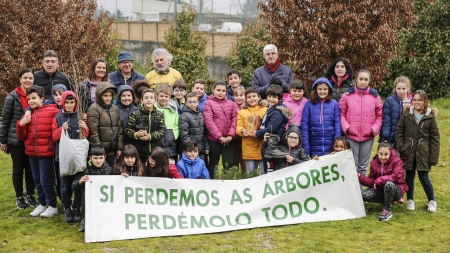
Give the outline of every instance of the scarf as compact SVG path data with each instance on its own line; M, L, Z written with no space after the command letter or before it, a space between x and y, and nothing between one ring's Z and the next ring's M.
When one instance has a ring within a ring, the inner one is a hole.
M96 95L95 95L98 83L94 80L89 80L87 81L91 84L90 91L90 96L91 104L94 104L96 101Z
M280 61L279 57L273 65L270 65L266 62L264 62L264 67L272 74L278 69L281 64Z
M159 69L155 68L156 73L161 75L165 75L169 73L170 69L170 67L167 67L167 68L163 70L157 70Z
M27 97L26 94L21 87L22 86L20 86L15 89L16 93L20 96L19 97L21 104L23 110L24 110L29 106L28 103Z

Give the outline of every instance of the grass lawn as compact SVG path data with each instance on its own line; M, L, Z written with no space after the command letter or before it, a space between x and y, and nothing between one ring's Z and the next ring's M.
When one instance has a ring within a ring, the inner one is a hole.
M439 109L438 119L441 136L441 151L439 163L430 173L431 180L434 186L438 209L437 213L429 214L426 210L427 199L417 177L415 193L416 211L407 211L404 203L393 206L394 217L388 222L377 221L381 205L369 203L365 204L367 217L362 219L281 226L212 234L171 237L142 239L88 244L84 244L84 234L78 232L78 224L67 224L63 221L62 206L58 203L60 214L50 219L32 218L28 215L32 208L24 210L15 210L15 200L11 177L11 164L10 157L1 152L0 157L0 226L0 252L126 252L134 251L139 252L147 251L156 252L304 252L450 252L450 185L448 181L450 152L448 143L450 132L450 101L442 99L431 104Z

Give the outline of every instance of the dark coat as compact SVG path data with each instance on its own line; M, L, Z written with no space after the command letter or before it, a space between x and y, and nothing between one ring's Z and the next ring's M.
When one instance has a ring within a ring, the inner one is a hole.
M382 120L382 126L381 128L379 142L385 141L389 142L393 144L395 140L395 133L398 122L404 110L403 106L403 102L398 98L395 91L394 94L388 97L385 101L383 105L382 114L383 119Z
M333 76L332 78L328 78L330 82L332 85L332 92L333 90L332 98L336 100L338 102L345 92L347 92L347 89L354 86L354 80L350 78L348 78L342 81L338 89L337 81L336 81Z
M41 70L34 73L34 84L40 86L44 89L45 95L45 99L48 100L52 100L52 93L51 91L53 86L57 84L64 84L68 90L71 90L70 81L71 83L71 77L62 72L58 71L56 71L51 77L45 70Z
M289 120L292 116L292 112L286 107L282 104L282 100L278 104L268 109L261 123L261 129L256 132L256 136L261 140L263 139L266 132L268 133L277 134L281 139L284 134L286 129L285 128Z
M24 113L21 101L18 93L14 90L6 97L2 113L2 121L0 127L0 143L9 145L18 146L23 146L23 142L19 140L17 136L16 129L16 125L17 121L21 119Z
M145 77L141 74L132 69L131 76L130 78L125 81L125 80L119 69L109 74L109 78L111 83L112 83L116 86L117 90L121 85L130 85L131 87L131 84L138 80L145 80Z
M122 150L124 145L123 138L123 128L120 119L118 107L111 104L105 104L100 96L108 89L112 89L114 92L113 101L116 93L116 87L108 82L102 82L98 84L96 92L96 103L90 107L87 114L88 118L88 127L90 131L88 140L92 144L102 145L105 149L107 155L115 154L117 150Z
M156 147L161 146L160 140L163 138L166 132L166 128L164 118L164 114L156 109L154 105L151 111L149 111L144 108L142 104L140 104L137 110L132 113L128 121L127 125L125 129L125 133L131 142L132 145L136 147L140 157L148 157L151 153L152 149ZM138 129L138 126L147 126L147 133L150 133L151 138L147 141L141 140L135 137L135 133L142 129Z
M120 175L120 171L116 169L111 168L106 161L103 164L100 168L96 167L91 164L91 161L88 161L87 166L87 168L82 172L78 172L75 176L73 183L72 181L72 186L71 186L73 191L79 191L84 188L85 184L84 183L80 185L79 180L85 175Z
M209 143L207 140L205 130L205 126L204 122L203 115L197 107L196 111L191 110L188 106L184 106L182 110L182 114L180 116L179 121L180 133L180 137L184 145L188 140L193 140L197 142L199 146L199 152L205 153L203 152L210 149Z
M256 87L262 99L266 99L266 91L270 84L271 79L275 77L282 81L282 87L284 93L288 92L290 85L294 79L294 74L291 68L285 65L281 64L278 68L274 73L270 73L268 69L263 66L256 69L253 73L252 82L252 86Z
M440 150L440 137L438 125L436 119L437 109L427 108L423 117L417 124L414 114L414 107L406 106L397 126L395 137L396 146L404 163L404 169L411 170L415 162L416 166L416 171L430 171L432 166L434 166L438 163Z

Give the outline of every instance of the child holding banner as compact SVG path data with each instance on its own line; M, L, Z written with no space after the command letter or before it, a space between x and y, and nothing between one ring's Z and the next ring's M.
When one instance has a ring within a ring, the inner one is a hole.
M363 201L371 202L382 203L383 210L380 214L379 219L381 221L387 221L393 216L392 211L392 206L395 201L399 200L408 189L408 187L404 179L403 163L394 150L393 150L392 145L386 142L383 142L379 144L376 155L372 161L370 167L370 173L368 177L363 174L358 173L359 180L360 184L369 187L362 192Z
M144 175L148 177L176 178L183 178L183 176L178 170L173 159L169 159L168 155L162 147L157 147L153 149L152 153L149 157L145 167Z
M73 182L72 183L72 189L76 195L78 194L82 196L82 207L83 205L82 214L82 219L80 225L79 232L84 232L85 224L84 218L86 210L85 209L85 193L84 191L85 187L84 183L89 181L89 175L119 175L121 172L112 169L106 161L106 153L104 147L99 145L95 145L90 148L89 154L89 159L86 170L82 172L77 173Z
M144 176L144 171L143 166L139 158L139 155L137 150L133 145L127 144L122 151L121 155L119 159L119 162L115 164L114 169L121 172L120 173L120 174L125 177L132 176Z
M331 154L335 154L338 152L349 149L350 147L349 143L346 137L342 136L341 136L339 137L338 137L334 140Z

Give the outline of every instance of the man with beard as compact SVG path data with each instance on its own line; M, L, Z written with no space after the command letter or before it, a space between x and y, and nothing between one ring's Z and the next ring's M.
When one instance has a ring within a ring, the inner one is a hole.
M262 99L266 99L266 91L270 84L275 84L280 85L283 89L283 93L289 92L289 88L294 78L293 72L291 68L285 65L281 64L276 46L272 44L269 44L264 47L263 52L264 58L265 60L264 65L256 69L253 74L252 81L252 86L258 89L258 91Z
M133 69L133 60L131 54L128 52L121 52L118 56L118 65L119 69L115 71L110 73L109 76L110 82L114 84L115 85L117 89L122 85L130 85L131 87L131 84L138 80L145 80L144 76Z
M172 56L166 49L162 48L158 48L153 51L151 58L155 69L151 71L146 75L146 79L148 82L151 88L157 90L161 86L165 86L169 87L172 92L172 87L176 80L182 80L181 74L176 70L170 67L172 60Z

